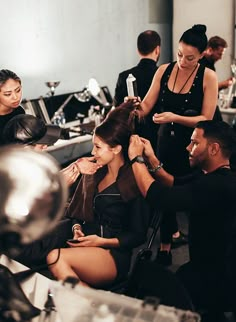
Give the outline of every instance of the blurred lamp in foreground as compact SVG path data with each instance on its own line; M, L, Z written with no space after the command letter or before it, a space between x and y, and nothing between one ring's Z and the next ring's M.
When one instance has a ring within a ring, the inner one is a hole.
M0 203L0 252L9 256L16 255L22 246L40 238L54 227L62 215L67 197L67 189L59 170L57 163L51 156L45 153L36 151L32 149L15 146L8 146L0 149L0 182L1 186Z

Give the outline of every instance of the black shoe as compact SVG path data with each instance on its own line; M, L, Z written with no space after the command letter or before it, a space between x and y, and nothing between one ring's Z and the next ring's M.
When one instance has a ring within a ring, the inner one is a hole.
M159 264L165 266L170 266L172 263L172 255L170 251L169 252L167 251L161 251L159 248L158 251L155 261Z
M188 236L181 231L179 231L179 237L172 237L172 248L176 248L182 245L184 245L188 243Z

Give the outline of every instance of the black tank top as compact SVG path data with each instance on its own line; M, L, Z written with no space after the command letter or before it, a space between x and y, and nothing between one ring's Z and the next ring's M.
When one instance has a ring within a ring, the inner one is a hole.
M171 62L168 66L163 74L161 81L161 85L159 98L157 103L159 112L165 112L169 111L179 115L188 116L193 116L200 115L202 107L204 93L203 92L203 80L205 67L201 64L199 67L189 92L182 94L172 92L168 87L168 80L170 76L176 62ZM169 123L161 125L159 131L159 135L173 135L178 136L183 138L187 136L188 141L193 130L194 129L178 124L171 124Z

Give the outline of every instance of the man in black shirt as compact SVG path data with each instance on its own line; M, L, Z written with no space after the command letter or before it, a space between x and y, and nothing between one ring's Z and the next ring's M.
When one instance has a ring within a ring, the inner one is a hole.
M209 68L215 71L216 71L215 64L218 61L222 59L226 49L228 46L227 41L222 38L218 36L213 36L215 37L211 37L208 41L207 49L205 50L203 58L198 62ZM218 83L219 90L228 88L228 87L232 85L232 77Z
M119 74L115 90L114 102L114 106L118 106L124 102L124 98L128 95L127 90L126 80L129 74L131 74L136 78L138 95L142 99L144 98L151 84L154 75L157 69L157 62L159 58L160 54L161 39L159 35L156 31L151 30L147 30L139 34L137 41L137 48L140 59L138 65L130 69L124 71ZM145 118L145 122L141 124L140 128L138 129L138 133L149 140L155 151L157 142L157 134L158 126L153 122L152 117L152 113Z
M187 149L191 166L200 168L200 173L177 179L165 171L152 150L149 142L136 135L131 138L129 154L136 180L140 190L152 206L165 211L189 211L189 249L190 261L180 267L177 273L192 297L193 302L197 309L206 309L212 319L207 321L223 321L221 313L235 307L236 275L236 215L235 206L236 174L230 170L229 159L231 154L236 145L235 133L228 123L217 121L201 121L196 126ZM148 161L149 172L143 160L136 157L144 155ZM150 168L154 178L149 174Z
M211 37L208 41L207 49L205 50L204 55L202 59L200 59L199 63L213 70L214 71L216 71L215 64L218 61L222 59L226 49L228 46L227 41L222 38L218 36L213 36L215 37ZM218 87L219 91L223 89L226 89L233 84L233 82L232 77L228 78L228 79L221 81L218 83ZM222 120L222 116L218 106L217 105L216 111L214 117L215 120Z

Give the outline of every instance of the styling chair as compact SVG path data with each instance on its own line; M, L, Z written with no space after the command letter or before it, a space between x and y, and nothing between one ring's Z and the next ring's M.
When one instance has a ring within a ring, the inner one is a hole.
M119 284L111 287L110 291L131 297L145 300L149 298L157 298L159 303L168 306L173 306L178 309L195 311L192 301L188 293L180 281L172 271L160 265L155 261L152 260L153 246L155 240L159 229L162 218L162 213L159 211L155 211L151 219L147 241L144 247L141 247L138 251L135 257L127 278Z

